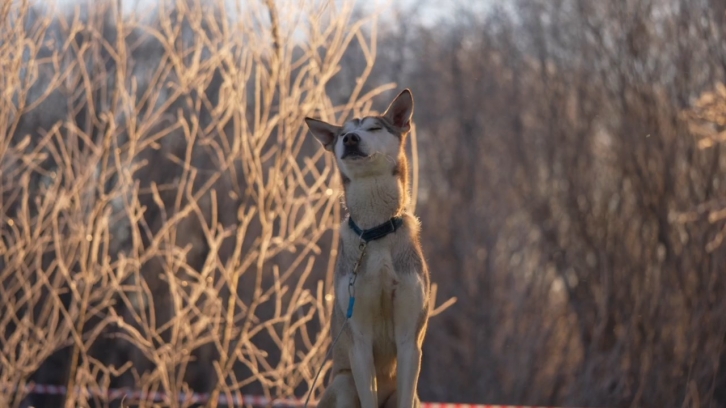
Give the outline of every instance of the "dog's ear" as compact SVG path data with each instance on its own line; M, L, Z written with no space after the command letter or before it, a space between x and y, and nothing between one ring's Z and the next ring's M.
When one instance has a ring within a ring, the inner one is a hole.
M324 147L327 151L332 151L336 135L340 132L340 127L312 118L306 117L305 121L311 132L315 137Z
M391 103L383 115L386 118L395 126L399 128L404 132L410 131L410 123L413 112L414 105L411 91L408 89L404 89Z

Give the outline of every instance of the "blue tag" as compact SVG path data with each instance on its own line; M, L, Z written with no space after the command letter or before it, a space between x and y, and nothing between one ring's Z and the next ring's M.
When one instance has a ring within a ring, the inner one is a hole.
M346 316L347 318L351 318L353 313L353 309L355 301L355 297L351 296L349 300L349 304Z

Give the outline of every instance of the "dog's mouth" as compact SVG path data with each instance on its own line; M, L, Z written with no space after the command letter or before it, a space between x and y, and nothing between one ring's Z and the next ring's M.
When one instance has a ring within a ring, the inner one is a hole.
M369 157L369 156L363 153L363 152L356 148L346 148L343 153L343 154L340 159L352 159L356 160L363 159Z

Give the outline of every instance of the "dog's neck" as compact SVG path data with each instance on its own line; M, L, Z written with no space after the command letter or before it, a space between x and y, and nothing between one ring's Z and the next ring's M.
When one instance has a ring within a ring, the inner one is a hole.
M362 229L370 229L386 222L395 216L401 215L406 209L408 197L404 185L398 177L386 176L370 177L347 181L345 188L345 200L346 206L354 222Z

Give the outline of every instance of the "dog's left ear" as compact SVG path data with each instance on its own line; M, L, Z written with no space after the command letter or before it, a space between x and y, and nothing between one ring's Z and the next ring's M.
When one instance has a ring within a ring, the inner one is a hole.
M393 125L399 128L404 132L410 131L410 123L413 112L414 105L411 91L408 89L404 89L391 103L383 115L385 117L392 122Z
M335 138L340 130L340 127L312 118L306 117L305 121L311 132L315 137L324 147L327 151L332 151Z

